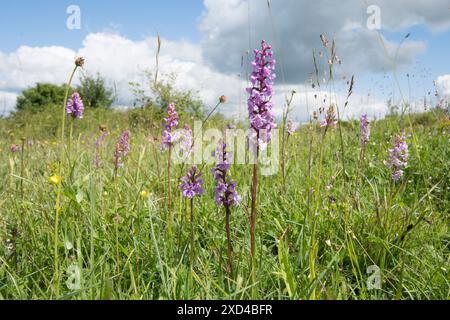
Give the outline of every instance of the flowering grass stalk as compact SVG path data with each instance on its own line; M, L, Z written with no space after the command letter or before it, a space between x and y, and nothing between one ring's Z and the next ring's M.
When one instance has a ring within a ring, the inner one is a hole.
M248 140L253 142L256 146L255 162L253 166L251 193L251 214L250 218L251 232L251 246L250 250L252 263L252 275L254 283L256 279L255 267L256 235L256 213L258 174L258 160L260 148L265 142L269 142L271 138L271 131L276 127L271 99L273 94L273 86L275 78L274 72L276 63L271 47L263 40L261 44L261 50L254 50L255 59L252 63L252 73L250 77L250 81L252 86L246 90L250 95L248 102L248 110L252 133ZM263 130L266 134L265 141L261 138L260 134Z

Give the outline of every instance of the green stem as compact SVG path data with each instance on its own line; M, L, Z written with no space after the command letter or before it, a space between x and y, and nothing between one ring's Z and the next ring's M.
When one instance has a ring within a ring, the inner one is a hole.
M233 277L233 269L232 256L233 248L232 250L231 233L230 221L231 215L231 210L230 206L227 205L225 208L226 212L226 232L227 236L228 252L228 266L230 278L231 280Z
M315 262L317 254L316 234L317 220L318 219L317 214L319 212L321 203L320 199L321 199L320 195L321 181L322 168L323 156L323 147L327 131L327 127L322 136L322 142L320 145L319 157L318 170L317 182L315 192L315 201L316 199L315 210L311 213L310 217L312 220L311 246L310 251L309 260L310 276L310 280L313 281L316 279L315 266ZM315 300L316 298L316 291L314 287L311 293L310 299Z
M56 296L59 296L59 271L58 248L58 238L59 220L61 205L62 186L63 185L59 184L57 192L55 219L54 238L54 279L55 283L54 292ZM75 66L68 81L65 94L64 102L62 110L61 131L61 138L60 143L61 147L60 151L59 168L59 175L62 179L63 172L64 162L63 162L65 149L64 142L65 125L66 113L66 107L68 99L71 84L76 71L79 66Z
M168 184L168 231L170 235L172 232L172 208L171 201L172 203L171 194L171 175L172 177L171 170L171 165L172 149L172 145L169 145L168 158L167 168L168 180L167 182Z
M194 218L193 203L193 199L194 198L190 199L190 256L191 272L192 272L194 264L195 255L194 242Z
M73 132L74 120L75 119L71 118L70 123L69 135L68 150L68 158L69 168L71 168L71 158L72 148Z
M251 193L251 215L250 219L251 229L251 267L252 285L253 283L252 292L252 298L255 299L256 293L255 289L256 279L256 252L255 254L256 248L256 208L257 196L258 174L257 176L258 167L257 163L258 159L258 152L257 150L256 162L253 166L253 175Z
M21 197L23 201L24 195L23 187L24 171L24 153L25 147L24 149L25 143L25 139L22 140L21 153L21 176L20 183Z

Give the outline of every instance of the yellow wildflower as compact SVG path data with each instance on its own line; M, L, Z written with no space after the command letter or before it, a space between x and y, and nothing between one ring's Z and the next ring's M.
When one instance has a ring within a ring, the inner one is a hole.
M144 198L148 198L149 194L148 195L148 191L144 190L142 190L140 194L141 198L146 199Z
M61 183L62 179L61 177L57 175L54 175L50 177L49 176L48 180L51 184L55 185L59 185Z

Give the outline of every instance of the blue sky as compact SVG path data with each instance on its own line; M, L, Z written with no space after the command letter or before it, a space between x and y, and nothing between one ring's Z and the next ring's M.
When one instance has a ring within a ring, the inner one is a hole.
M186 39L195 42L199 41L200 35L196 27L203 10L203 4L201 0L137 0L129 1L107 0L69 0L21 0L19 1L3 1L0 16L0 32L1 36L0 51L9 52L16 50L20 45L36 46L59 45L74 49L79 48L86 35L93 32L115 31L136 41L159 32L166 38L172 40ZM77 5L81 8L82 26L81 30L67 30L66 25L67 16L66 10L72 3Z
M355 92L361 102L370 92L371 103L379 108L393 93L392 69L381 54L382 48L379 43L373 44L376 37L365 28L366 11L362 1L352 0L331 8L328 1L290 0L272 0L271 5L274 13L273 28L269 16L266 0L93 0L19 0L3 2L0 14L0 59L6 59L4 63L0 60L0 107L8 101L10 109L18 93L38 81L61 83L65 77L63 66L79 52L86 52L93 68L87 72L99 72L115 84L122 83L123 102L130 103L128 83L143 67L151 69L154 53L154 37L158 32L164 38L163 47L170 52L161 53L167 72L179 72L182 79L181 88L199 90L207 104L213 104L217 96L226 93L231 103L242 105L245 94L235 75L243 71L240 67L241 54L249 49L248 34L249 29L257 46L260 36L273 42L278 60L284 60L289 84L300 85L305 82L312 67L311 51L320 47L319 34L323 32L330 37L336 32L339 36L338 51L344 55L343 70L356 74ZM450 88L450 9L446 0L430 0L426 6L421 0L410 0L408 9L397 5L395 1L372 0L381 6L383 22L382 36L396 46L407 33L411 34L400 50L400 61L410 61L397 71L404 96L418 101L433 89L433 81L444 76L441 84ZM72 4L81 8L81 30L70 30L66 27L67 9ZM113 62L116 56L128 58L126 50L130 50L130 63L118 66ZM356 32L348 31L346 24L349 19L357 22ZM45 66L39 61L55 59L54 67L49 60ZM110 46L119 52L106 52ZM345 81L339 89L345 94ZM29 51L20 50L24 46L31 47ZM279 33L275 39L274 27ZM46 51L42 47L52 47ZM396 98L400 97L396 88Z
M447 55L450 51L450 32L433 32L422 26L415 26L405 30L394 32L383 31L383 35L389 40L399 42L404 38L406 34L410 33L410 40L426 42L426 52L417 55L413 63L397 71L399 81L406 99L408 99L411 93L411 98L422 99L425 93L427 96L430 91L434 94L433 81L441 75L450 73L450 60ZM364 89L373 92L378 92L386 97L391 95L391 93L387 94L388 91L392 91L393 84L391 69L385 72L366 74L359 77ZM398 86L395 90L398 98ZM379 90L382 85L383 89Z

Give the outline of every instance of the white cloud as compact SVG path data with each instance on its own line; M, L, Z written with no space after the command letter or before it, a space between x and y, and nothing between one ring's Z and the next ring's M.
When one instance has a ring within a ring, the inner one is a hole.
M88 35L83 42L83 46L77 52L63 47L20 47L17 51L7 54L0 52L0 90L3 98L8 100L8 108L12 107L11 99L12 93L18 92L39 82L45 82L57 84L65 83L73 67L73 61L76 56L83 56L86 60L84 71L90 74L99 73L106 78L108 84L113 85L118 89L119 103L124 104L132 104L133 96L129 86L129 82L143 82L142 74L144 70L154 71L155 67L156 43L156 38L151 38L141 41L133 41L117 34L107 33L93 33ZM232 94L239 90L241 84L237 77L222 74L209 67L202 57L200 46L185 42L173 42L163 39L160 57L160 74L176 73L177 77L177 86L181 89L196 90L207 105L214 105L221 94L228 94L231 101L236 101ZM75 77L74 84L78 84L78 77Z
M17 94L10 92L0 91L0 116L6 115L15 107L17 96Z
M420 0L398 0L394 1L390 0L376 0L370 2L380 6L384 26L386 29L395 31L402 30L409 27L422 24L424 25L433 32L441 32L450 29L450 17L449 13L450 5L448 0L430 0L426 1Z
M8 54L0 53L0 90L17 91L21 90L38 82L62 83L67 80L68 75L72 66L68 61L73 61L76 53L68 48L54 46L48 47L34 47L22 46L15 52Z
M129 82L143 82L142 70L155 70L156 38L150 38L140 41L134 41L113 33L92 33L87 36L79 50L75 51L61 47L21 47L15 52L8 54L0 53L0 107L4 106L5 110L11 110L15 103L16 93L38 82L47 82L57 84L65 83L73 67L73 60L75 56L83 56L86 60L84 71L92 74L99 73L106 78L109 85L116 85L120 105L131 105L134 98L129 86ZM177 73L176 86L180 89L195 90L207 106L214 106L222 94L227 96L227 104L221 107L220 112L228 116L236 116L245 117L247 113L246 101L247 97L245 89L247 82L244 75L223 73L208 64L203 55L202 46L186 42L174 42L163 39L160 57L160 74ZM292 117L299 121L304 121L308 119L308 114L319 107L314 102L314 92L305 93L307 90L304 84L280 85L276 86L274 101L276 115L281 116L286 96L293 90L298 92L294 99ZM374 116L378 116L383 113L384 104L379 102L362 104L358 101L357 103L351 103L347 115L357 116L366 107L374 112ZM338 103L343 105L345 94L337 92ZM75 84L79 81L76 76Z
M204 35L202 42L206 59L222 72L238 72L243 53L259 44L260 39L265 39L273 45L278 55L278 61L286 66L285 78L287 83L296 83L305 80L314 69L312 61L312 48L321 48L319 34L326 34L329 38L335 36L338 54L344 63L347 74L355 74L391 70L392 60L399 44L383 37L379 38L378 33L366 27L369 16L366 10L369 5L379 5L381 13L381 26L383 31L402 31L406 33L409 27L421 24L435 32L447 30L450 26L449 4L448 0L401 0L397 1L375 0L368 2L359 0L335 1L284 0L204 0L206 10L201 21L200 28ZM426 42L414 41L414 34L405 41L398 53L398 68L411 64L417 56L426 50Z
M352 0L343 2L296 0L270 0L273 17L273 26L266 0L204 0L205 10L198 26L204 38L199 45L182 41L175 42L163 39L160 61L160 74L176 73L178 88L197 91L207 106L214 106L220 94L226 95L229 102L221 111L228 115L246 115L246 74L249 70L250 56L246 55L247 50L257 46L260 39L265 38L273 43L278 62L278 77L275 97L276 113L281 114L286 94L293 89L299 92L294 99L294 116L300 121L306 119L308 112L314 109L314 93L310 89L308 95L304 84L314 70L312 59L312 48L321 48L319 35L323 33L336 38L338 54L344 65L336 70L336 79L353 74L358 76L391 69L391 59L398 47L398 43L381 37L384 47L377 33L366 28L367 13L364 1ZM0 53L0 105L11 110L18 92L38 82L65 83L73 65L74 56L80 55L86 58L86 72L93 74L98 72L105 77L109 85L114 85L118 91L119 105L132 104L133 96L128 82L143 82L142 70L154 70L157 39L153 36L137 42L113 32L89 33L78 51L56 46L46 47L33 47L23 46L11 53ZM423 24L435 33L449 29L448 0L434 0L425 2L417 0L400 1L375 0L370 3L380 6L383 30L402 31L414 25ZM346 116L357 116L363 111L378 117L385 113L387 108L385 102L373 98L369 100L356 92L351 98ZM427 51L425 42L411 40L413 36L404 42L398 56L399 67L411 64L419 54ZM437 81L448 95L448 75ZM343 105L346 91L336 93L339 105Z
M447 75L443 75L437 78L436 83L437 90L441 98L446 99L450 99L450 76L448 73Z

